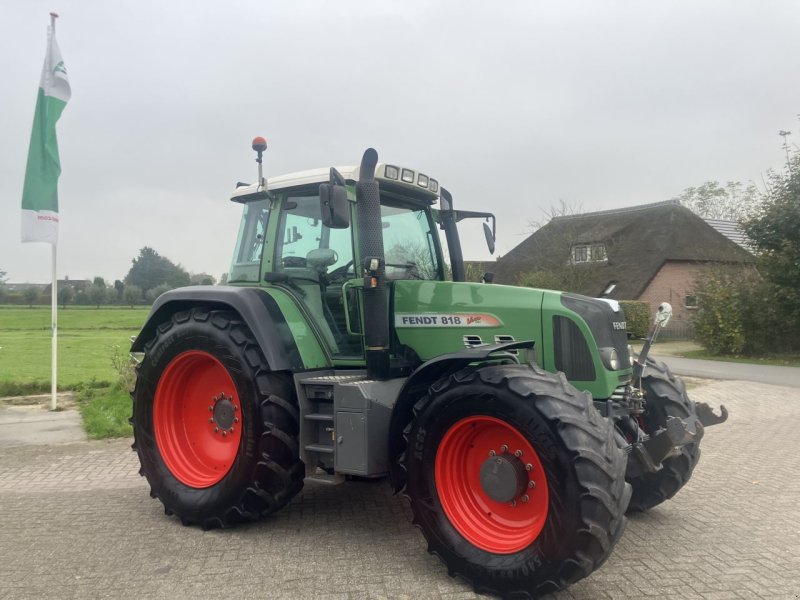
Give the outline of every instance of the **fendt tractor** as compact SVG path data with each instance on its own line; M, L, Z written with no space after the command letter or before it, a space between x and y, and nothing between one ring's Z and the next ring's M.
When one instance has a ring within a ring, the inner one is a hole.
M477 591L528 598L558 590L593 572L608 558L625 527L627 511L646 511L671 497L686 483L699 459L704 428L727 417L689 399L683 384L665 365L648 358L649 340L636 359L629 347L624 313L616 302L562 292L492 284L488 273L481 282L466 282L457 224L466 219L480 219L491 251L495 245L495 219L491 213L456 210L450 193L433 178L414 169L378 162L377 152L368 148L358 167L311 170L266 180L261 173L265 139L256 137L258 182L238 185L230 199L244 208L227 285L180 288L159 296L131 351L140 360L133 400L134 446L154 497L183 522L207 528L231 526L268 516L288 504L308 479L338 483L354 478L385 478L409 499L414 521L450 574L469 581ZM649 336L652 341L672 310L664 303ZM449 256L449 273L438 230L443 231Z

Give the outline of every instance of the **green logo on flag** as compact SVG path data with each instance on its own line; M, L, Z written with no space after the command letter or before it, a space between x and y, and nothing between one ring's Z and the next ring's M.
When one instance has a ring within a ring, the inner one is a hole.
M63 61L61 61L57 63L53 69L53 75L54 75L59 72L65 74L63 75L67 75L67 71L66 69Z

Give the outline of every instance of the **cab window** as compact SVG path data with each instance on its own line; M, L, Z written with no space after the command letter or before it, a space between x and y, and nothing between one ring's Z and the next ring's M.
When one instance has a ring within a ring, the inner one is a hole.
M382 205L381 210L386 268L386 277L392 279L418 279L431 280L440 278L441 269L433 236L436 234L426 212L422 210L390 205Z
M260 267L270 209L269 200L264 200L245 204L229 277L229 282L258 282L260 278Z

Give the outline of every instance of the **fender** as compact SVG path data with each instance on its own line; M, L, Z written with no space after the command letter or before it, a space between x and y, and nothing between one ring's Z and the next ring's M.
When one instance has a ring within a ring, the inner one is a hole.
M132 344L130 352L144 352L146 343L155 335L156 328L177 312L199 306L234 310L239 315L252 332L259 344L270 367L274 371L287 370L296 371L305 369L299 350L283 314L274 298L263 289L248 287L216 286L191 286L168 291L158 297L153 305L145 325Z
M413 418L413 409L418 400L427 393L428 389L434 382L455 372L473 363L478 363L510 357L516 360L515 356L507 353L512 350L533 348L535 341L528 340L474 347L457 352L439 356L424 363L411 374L401 389L393 408L389 424L388 439L388 458L390 482L396 492L401 491L405 484L405 473L398 461L406 446L404 431Z

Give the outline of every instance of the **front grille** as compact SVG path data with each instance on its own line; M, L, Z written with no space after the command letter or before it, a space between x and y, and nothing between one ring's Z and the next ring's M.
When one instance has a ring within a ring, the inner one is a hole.
M624 311L620 308L619 312L615 312L607 302L601 300L565 293L561 297L562 304L567 308L574 311L581 316L589 328L594 339L594 343L599 347L612 347L616 349L622 368L627 369L629 362L629 356L627 334L625 328L617 329L611 324L625 321Z
M590 350L585 338L576 323L567 317L559 316L553 316L553 323L555 364L556 369L564 372L568 379L578 381L591 381L595 379L596 373Z

